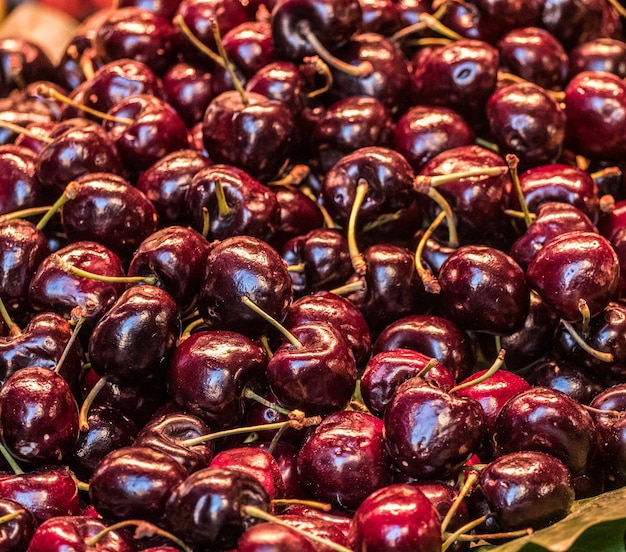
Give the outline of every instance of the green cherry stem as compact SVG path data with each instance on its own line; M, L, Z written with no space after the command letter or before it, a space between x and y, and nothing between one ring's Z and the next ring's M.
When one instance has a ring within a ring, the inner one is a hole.
M532 224L533 220L525 199L519 178L518 173L519 158L512 154L507 154L505 157L510 173L511 179L517 194L518 200L522 209L523 217L527 228Z
M53 258L60 268L65 271L73 274L77 276L92 279L98 281L110 283L143 284L155 285L157 282L156 276L113 276L97 274L80 268L73 265L56 254Z
M4 128L17 134L22 135L31 139L41 141L47 144L51 143L53 140L46 135L40 134L29 129L11 122L0 119L0 128Z
M472 530L483 523L488 519L488 515L484 515L464 525L455 531L454 533L448 534L446 539L443 543L441 549L442 552L446 552L452 544L453 544L458 540L460 536L465 534Z
M354 200L350 214L347 231L347 238L348 248L352 265L356 274L361 277L365 275L366 271L366 264L359 250L356 238L356 229L358 214L360 209L364 202L368 192L368 184L364 179L360 179L356 187Z
M10 314L6 308L4 301L0 297L0 316L7 326L11 337L17 337L22 333L20 327L15 323Z
M246 107L249 103L249 99L245 90L240 80L236 74L234 66L229 60L226 52L224 48L219 26L216 20L212 19L210 23L218 51L219 56L224 60L224 67L231 77L234 87L241 97L242 103Z
M24 473L23 469L19 465L14 457L6 447L4 444L0 443L0 453L4 458L9 465L13 473L17 475L20 475Z
M246 296L242 296L240 301L260 316L274 327L297 349L301 349L304 347L300 342L290 331L264 311Z
M561 319L561 323L571 335L571 336L582 349L593 357L603 362L611 363L614 359L613 354L595 349L585 342L585 341L570 322Z
M420 370L418 372L415 376L416 377L424 377L430 370L432 368L438 363L437 359L433 358L431 358L424 367Z
M37 225L37 229L41 230L44 229L47 224L54 215L69 201L73 199L77 196L81 186L78 182L72 180L66 187L63 193L40 220Z
M273 504L281 506L290 505L302 505L307 506L320 511L328 512L332 510L332 506L328 503L325 503L317 501L302 499L294 498L290 499L284 498L282 499L273 499Z
M416 23L411 24L404 27L392 35L389 39L392 42L397 43L414 34L425 30L429 27L422 17L423 14L420 14L419 19ZM446 11L447 7L447 3L444 3L430 16L438 21L442 18Z
M284 415L289 415L291 411L282 407L275 403L269 401L249 388L250 387L245 387L243 392L242 397L253 400L266 407L274 410Z
M441 523L442 536L446 530L464 499L478 479L479 475L477 472L472 471L467 474L465 481L453 503L446 514Z
M137 528L135 532L134 537L138 539L151 537L156 535L165 537L173 542L185 552L193 552L191 548L180 539L171 533L149 522L142 520L124 520L111 525L107 527L97 534L85 541L85 545L89 548L95 547L100 540L113 531L131 526L135 526Z
M215 193L217 201L218 207L218 213L220 218L226 218L231 212L231 208L228 204L226 196L222 182L220 178L215 178Z
M483 374L479 377L475 379L459 384L450 389L448 393L453 394L461 390L472 386L482 382L488 379L495 373L503 367L506 352L505 349L500 349L498 354L495 360L489 369Z
M296 164L283 177L268 182L268 186L299 186L309 176L311 171L309 166L302 164Z
M85 307L75 307L71 313L71 321L74 326L72 333L60 357L55 366L54 372L59 373L76 340L83 325L89 317L90 312L92 312L95 305L90 303Z
M432 273L424 264L422 258L424 249L428 241L436 229L447 215L443 210L439 213L424 232L416 247L415 260L415 264L418 276L419 276L427 292L433 294L439 294L441 289L437 279Z
M11 521L15 519L26 512L26 510L24 509L19 509L7 514L0 516L0 525L2 525Z
M107 384L107 380L105 377L101 377L93 386L85 398L81 406L79 413L79 429L83 432L89 431L88 413L95 399L100 392Z
M180 14L173 17L173 23L191 43L196 49L208 57L217 65L226 70L226 61L195 36L184 20L184 18Z

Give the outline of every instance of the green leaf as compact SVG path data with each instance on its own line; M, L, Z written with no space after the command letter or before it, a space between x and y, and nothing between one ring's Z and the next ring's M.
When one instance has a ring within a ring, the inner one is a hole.
M481 551L500 552L624 552L626 535L626 487L575 503L571 513L564 519L549 527L535 532L531 535L523 537L495 547L480 548Z

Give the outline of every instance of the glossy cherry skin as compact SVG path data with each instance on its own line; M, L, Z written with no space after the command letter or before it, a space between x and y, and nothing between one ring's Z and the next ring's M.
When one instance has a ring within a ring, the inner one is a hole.
M597 38L581 44L572 49L569 53L569 69L570 77L584 71L603 71L615 74L623 78L626 77L626 44L623 40L608 38Z
M565 100L568 138L572 149L577 153L596 159L615 161L622 159L626 150L626 142L622 139L626 123L626 117L623 112L626 101L626 86L619 76L601 71L586 71L573 76L565 89Z
M523 270L511 257L496 249L487 246L475 245L468 245L458 248L443 264L439 272L438 281L441 287L441 303L450 318L464 329L497 334L508 334L521 328L529 311L530 297Z
M252 475L260 481L269 496L270 500L285 498L285 484L282 478L282 473L277 461L270 452L262 448L251 446L241 446L237 447L228 448L217 453L211 461L209 467L216 468L224 468L242 471Z
M61 268L55 258L56 254L69 264L88 271L110 276L125 276L120 258L108 248L96 242L88 241L78 241L65 246L43 260L31 280L28 295L31 306L36 310L51 310L68 317L74 307L88 308L88 315L94 320L100 318L113 304L125 288L124 284L101 282L73 275Z
M52 62L41 46L28 39L16 37L4 37L0 42L0 89L2 97L6 97L12 90L23 88L25 84L41 80L54 81L54 67Z
M107 172L121 175L122 166L118 151L104 129L99 125L86 119L74 118L61 122L50 134L51 141L41 150L37 158L37 177L42 185L56 194L62 193L68 183L82 175L95 172Z
M151 447L166 453L178 462L190 473L207 467L213 458L214 443L210 441L192 446L183 446L182 441L195 438L209 433L210 429L203 421L193 415L175 411L154 417L141 430L134 441L134 445Z
M504 70L519 76L548 90L560 90L565 83L568 76L568 54L558 40L548 30L538 27L529 26L516 28L510 31L499 40L496 45L500 54L500 64Z
M18 514L13 519L4 523L0 527L0 549L7 551L14 550L26 550L33 535L37 527L37 523L33 514L21 504L13 499L3 498L0 501L0 516Z
M48 239L42 230L38 229L34 223L24 219L6 220L0 223L0 296L9 312L16 312L28 305L28 290L32 276L43 259L49 255L50 251Z
M2 442L15 457L25 462L35 465L42 465L59 462L71 453L78 439L78 407L68 384L60 374L45 368L27 367L19 370L5 381L0 391L0 419L2 427Z
M98 242L111 250L122 258L129 258L142 241L157 229L158 219L155 207L144 194L123 177L109 173L89 173L76 180L80 185L76 196L64 205L61 212L61 217L63 228L69 239L73 241L89 240Z
M67 460L68 466L81 481L88 481L103 457L107 454L119 448L132 445L138 432L137 425L132 419L113 406L92 406L89 410L87 417L88 429L81 429L77 442L71 455Z
M327 291L310 293L293 302L290 307L284 323L287 328L310 322L328 322L336 328L340 329L341 333L353 352L358 367L362 366L370 357L372 346L372 341L368 325L361 311L349 300L340 296Z
M541 86L528 82L520 82L501 87L493 93L486 105L486 112L492 136L502 154L515 154L524 166L534 166L555 161L561 152L566 129L565 114L559 103Z
M188 473L178 462L165 453L146 446L131 446L118 449L109 453L101 460L89 481L89 497L97 512L102 516L110 519L119 520L136 518L158 523L163 516L166 503L174 489L187 478Z
M308 415L329 413L344 407L350 399L355 389L357 373L355 360L352 351L339 330L327 322L306 322L289 329L303 347L298 348L285 341L274 353L267 366L267 377L270 387L282 405L291 409L296 408L305 411Z
M392 484L378 490L367 497L355 512L348 536L349 545L355 550L368 550L379 552L390 550L418 552L435 552L440 550L442 542L440 517L430 501L418 488L407 484Z
M380 0L363 0L361 3L363 14L363 25L362 30L365 32L375 32L386 36L390 36L402 27L402 22L400 14L400 9L394 1Z
M0 474L0 493L3 498L18 502L33 514L38 524L42 523L46 520L54 517L68 515L79 515L81 510L75 477L66 466L44 466L22 474Z
M173 532L178 535L191 545L203 549L227 549L235 547L239 538L250 527L258 523L258 519L252 517L245 512L244 506L253 506L270 512L270 500L262 484L252 475L242 471L225 468L208 468L198 471L191 475L173 490L166 506L166 522Z
M267 522L252 526L244 532L237 544L237 552L316 552L316 546L311 540L292 529L288 527L271 522Z
M413 188L414 173L410 165L402 155L388 147L372 146L358 149L344 156L326 173L321 191L324 205L335 222L345 227L347 225L354 202L357 185L364 180L368 185L368 193L359 210L358 219L360 224L370 222L383 214L394 213L408 207L414 199Z
M574 231L566 233L548 242L529 263L526 273L528 283L561 318L570 321L576 321L582 318L578 303L581 299L587 302L592 317L601 312L614 297L617 290L619 278L619 262L616 254L608 240L595 232Z
M169 367L168 378L169 391L173 400L187 411L199 417L213 429L235 426L242 420L244 404L241 396L244 386L256 379L262 379L267 363L267 356L262 347L250 339L239 333L222 331L204 331L195 333L178 344Z
M437 360L452 373L456 381L469 375L473 370L475 359L475 355L472 342L468 334L456 324L446 318L435 315L428 315L411 315L400 319L386 327L375 340L373 348L373 354L396 349L408 349L417 351Z
M130 532L126 529L108 532L97 544L88 546L86 542L90 538L94 537L107 528L107 523L102 519L86 516L60 516L46 521L37 528L28 547L28 552L42 552L66 549L80 551L102 551L110 549L122 552L135 552L136 544Z
M247 81L245 87L247 91L258 93L270 99L284 103L297 118L305 107L306 99L306 89L307 82L304 74L296 64L288 61L273 61L258 69Z
M499 61L499 53L496 48L485 42L477 40L463 39L433 50L415 67L412 77L414 88L413 103L432 104L452 108L470 119L482 110L487 100L496 88L497 72Z
M275 193L267 186L263 184L242 169L231 165L216 164L200 170L194 176L185 196L186 212L193 228L200 232L203 228L206 208L208 216L208 231L206 236L209 241L219 240L238 235L248 235L267 241L271 238L275 231L279 220L279 206ZM223 212L218 202L217 182L221 185L227 206L227 212Z
M586 467L596 442L595 426L589 413L576 401L560 391L542 387L534 387L516 394L501 409L494 426L494 448L497 456L523 450L544 452L557 457L567 466L573 475L581 473Z
M215 97L208 106L205 112L202 124L203 143L210 158L216 162L238 166L254 177L262 181L273 178L288 158L292 148L294 132L294 121L291 112L282 104L259 94L250 92L246 93L247 103L243 102L242 98L237 91L229 90Z
M197 123L201 122L208 104L216 96L213 86L213 74L204 69L182 61L171 66L162 77L165 99L177 112L188 127L192 127Z
M102 124L115 144L125 167L129 170L137 173L149 167L169 153L188 148L189 144L188 132L184 122L172 106L154 95L144 94L138 94L131 97L122 99L113 106L107 113L112 116L127 119L133 122L119 123L108 119Z
M418 375L432 359L422 353L407 349L395 349L380 352L370 358L361 377L360 384L361 394L364 402L370 411L381 419L398 386L405 381ZM434 365L422 376L425 380L445 390L451 389L455 382L451 373L439 362L435 361Z
M474 139L474 132L465 119L457 112L449 108L433 106L416 105L409 108L400 118L397 122L394 129L394 148L403 155L411 165L416 173L420 172L428 161L444 150L471 144Z
M210 249L210 244L204 236L189 227L171 225L156 231L145 238L136 249L130 261L128 268L128 276L156 276L156 285L169 293L178 305L179 310L183 311L194 302L199 291L202 280L202 273L205 259Z
M569 514L574 500L574 491L571 474L565 464L553 456L542 452L530 451L521 451L503 455L486 466L480 475L480 487L494 516L502 531L513 531L530 527L536 529L555 523Z
M163 226L186 222L186 212L184 202L185 195L193 177L198 171L206 167L211 163L201 152L191 149L183 149L168 154L157 161L151 166L142 171L137 180L136 187L145 194L155 207L158 214L159 223Z
M169 293L155 286L147 285L131 286L122 294L95 326L89 338L89 359L95 372L113 382L129 385L135 385L151 380L160 380L164 377L180 331L180 324L178 308L176 303Z
M279 207L280 213L278 226L276 231L270 242L277 250L282 251L282 246L286 241L299 235L305 234L314 229L321 229L324 225L324 216L317 202L311 197L298 188L291 186L279 186L275 192Z
M106 62L122 59L134 59L146 64L158 74L163 73L174 61L176 54L176 43L177 31L169 19L161 15L139 7L120 7L108 13L101 22L94 37L93 44L98 55Z
M279 322L285 319L293 294L290 277L285 263L276 251L264 241L251 236L234 236L217 243L211 250L206 258L205 273L197 304L200 315L211 328L242 332L247 335L256 336L268 331L269 325L240 300L245 296Z
M272 9L271 30L277 59L283 59L297 63L301 61L303 57L317 54L302 31L304 29L314 32L318 40L328 49L332 51L346 43L354 34L360 30L362 23L362 10L359 2L355 0L344 1L340 7L331 0L278 0Z
M385 438L386 444L395 466L403 473L413 477L433 479L444 478L455 473L473 453L477 451L484 437L485 427L483 410L479 402L467 397L454 396L419 379L414 377L401 384L387 406L384 416Z
M41 186L35 177L36 167L36 158L33 151L24 146L18 146L11 144L0 145L0 174L7 185L3 187L0 193L0 213L4 214L37 205L42 201L42 193Z
M338 100L329 106L315 123L312 140L315 145L319 150L322 170L326 171L344 155L362 147L373 146L390 146L393 129L393 125L389 111L378 98L355 95Z
M325 417L322 421L306 439L299 452L297 463L300 480L313 497L324 502L329 502L337 509L355 510L369 494L391 483L392 474L383 436L383 421L370 414L356 411L341 411Z

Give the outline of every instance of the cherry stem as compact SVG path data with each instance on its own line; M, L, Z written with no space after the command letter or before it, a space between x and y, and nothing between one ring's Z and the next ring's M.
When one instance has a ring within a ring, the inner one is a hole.
M435 16L425 12L420 13L420 21L422 21L426 27L435 32L453 41L462 40L464 37L455 31L446 26L439 21Z
M299 263L292 265L288 265L287 268L288 272L300 274L305 272L306 267L306 263Z
M49 205L45 206L32 207L23 209L0 215L0 222L19 219L26 219L31 217L45 215L52 206Z
M443 535L466 496L479 477L478 473L473 471L467 474L465 481L454 501L447 512L441 523L441 530ZM447 548L443 548L444 551Z
M107 380L105 377L101 377L93 386L85 398L81 406L79 413L79 429L83 432L89 431L90 427L88 421L88 413L95 399L103 388L107 385Z
M449 203L441 193L437 191L433 186L428 189L427 195L441 208L445 215L447 221L448 233L448 245L452 248L457 248L459 245L458 235L454 218L454 214Z
M494 177L501 176L510 170L506 167L480 167L471 169L460 171L448 174L434 175L418 175L415 177L414 186L417 192L426 193L428 187L437 187L444 184L454 183L464 178L481 177Z
M97 274L80 268L73 265L58 255L55 255L54 258L59 267L66 272L71 273L77 276L108 283L144 284L153 285L157 284L157 278L154 276L114 276Z
M505 349L500 349L498 354L495 360L489 369L483 374L479 377L475 379L459 384L450 389L448 393L453 394L463 389L471 387L484 381L488 379L499 370L501 369L503 365L506 352Z
M437 359L433 358L431 358L423 368L419 370L415 377L424 377L430 370L432 368L438 363Z
M589 332L589 326L591 317L591 313L587 303L585 299L580 298L578 302L578 309L582 317L581 326L581 334L584 339L588 338Z
M484 515L464 525L458 529L453 533L450 534L442 544L441 551L444 552L448 550L450 546L458 540L460 536L470 531L483 523L488 519L489 515Z
M249 388L250 387L245 387L242 396L245 398L253 400L266 407L274 410L284 415L289 415L291 411L282 407L275 403L269 401Z
M207 56L215 63L224 69L226 69L226 60L221 57L195 36L184 20L184 18L180 14L173 17L173 23L193 45L196 49Z
M392 42L398 42L415 33L423 31L430 28L422 18L422 14L420 14L419 19L416 23L411 24L404 27L391 36L389 40ZM445 13L448 5L444 3L430 16L438 21L442 18Z
M366 290L366 285L363 279L360 279L355 281L351 282L330 290L330 294L331 293L341 296L345 296L354 293L362 292Z
M87 81L91 80L95 74L94 65L93 61L95 56L95 52L93 48L87 48L80 57L79 65Z
M23 469L19 465L16 460L4 444L0 443L0 453L4 458L9 465L13 473L17 475L20 475L24 473Z
M511 178L515 188L522 211L525 224L527 228L532 224L532 218L525 199L519 178L518 173L519 158L513 154L507 154L505 157L509 170Z
M53 216L57 214L64 205L77 197L81 187L80 183L72 180L65 188L62 194L49 209L40 220L36 226L38 230L43 230Z
M298 24L298 30L300 35L308 41L318 55L329 65L334 68L351 76L358 78L364 78L370 76L374 69L370 61L361 61L357 67L339 59L330 52L319 40L311 29L309 21L301 20Z
M86 548L95 547L98 542L108 534L113 531L131 526L135 526L137 528L134 535L135 539L148 538L157 535L167 538L173 542L185 552L192 552L192 549L188 546L180 539L171 533L149 522L142 520L124 520L111 525L107 527L92 537L85 540Z
M356 229L358 213L368 193L368 184L364 179L360 179L356 187L355 197L350 214L347 231L347 240L348 248L352 265L356 274L361 277L365 275L367 268L366 264L359 250L356 238Z
M304 95L308 99L312 99L322 95L331 89L334 80L328 64L321 59L318 55L313 56L306 56L303 60L304 63L312 66L316 73L325 78L325 84L319 88L308 92Z
M195 330L199 327L203 326L205 323L204 319L200 318L196 318L188 323L182 331L178 341L179 343L191 336L194 330Z
M617 177L621 177L623 173L619 167L615 166L609 166L590 173L591 178L595 181L604 178Z
M578 345L587 353L598 360L609 363L613 362L614 358L613 354L595 349L585 342L585 341L570 322L561 319L561 323L567 330Z
M522 83L529 82L528 80L516 74L505 71L497 71L497 81L502 85L517 83ZM558 102L563 102L565 98L565 95L563 91L559 91L548 89L544 89L552 98ZM506 81L511 81L508 83L504 82Z
M15 519L26 512L26 510L24 509L19 509L7 514L0 516L0 525L2 525L11 521Z
M527 216L524 212L512 209L505 209L504 212L507 216L518 219L526 220ZM536 220L536 214L534 213L527 213L530 217L531 222L535 220Z
M477 525L472 523L473 527L469 527L470 523L462 528L465 529L464 533L457 535L456 540L461 541L468 542L480 540L509 539L513 539L531 535L533 532L532 528L523 529L509 532L493 533L480 534L468 535L464 534ZM484 516L479 520L486 520L489 516Z
M59 373L73 346L79 334L80 330L88 318L90 310L92 312L94 305L90 304L84 308L76 307L72 310L71 317L74 323L74 327L69 339L68 340L61 355L54 368L54 372Z
M89 484L87 483L74 478L75 480L76 486L79 491L88 492L89 492Z
M260 431L278 430L286 426L299 430L303 428L318 425L321 421L321 416L305 417L301 411L294 410L289 413L290 419L280 422L244 427L233 428L181 441L181 446L189 447L208 442L214 440L235 435Z
M270 360L273 356L273 351L272 351L269 343L269 339L267 335L264 335L258 340L265 351Z
M77 102L68 96L61 93L57 90L45 84L39 84L36 88L36 93L43 97L50 97L82 111L100 119L128 126L134 123L133 119L126 117L118 117L102 111L94 109L81 103Z
M231 77L235 90L239 93L243 105L246 106L249 104L249 98L242 84L235 71L233 64L229 61L226 50L224 48L220 32L219 26L216 20L212 18L211 23L214 39L215 40L219 55L224 59L224 67L225 69Z
M4 301L0 297L0 316L7 326L11 337L16 337L22 334L20 327L15 323L7 309Z
M207 238L209 233L210 227L210 218L209 214L208 209L205 205L202 208L202 226L201 235L206 238Z
M287 174L278 179L268 182L268 186L299 186L310 174L310 166L303 164L295 164Z
M215 191L218 207L219 218L226 218L231 212L231 207L228 205L224 189L222 182L220 178L215 178Z
M597 415L604 415L617 418L622 418L626 416L626 411L610 410L605 410L594 407L584 404L581 405L590 412Z
M288 428L288 426L285 426L277 431L270 442L267 448L267 452L273 455L275 448L277 444L280 440L285 432Z
M322 213L324 221L325 228L337 228L337 226L328 212L324 206L318 202L318 199L308 186L305 186L299 189L303 194L315 202Z
M242 296L240 301L273 326L297 349L301 349L304 347L297 338L283 325L272 317L258 306L246 296Z
M275 499L272 501L274 505L284 506L287 505L302 505L310 507L314 509L326 512L330 512L332 510L332 506L328 503L325 503L317 501L296 498L290 499Z
M334 542L326 538L312 534L269 513L255 506L248 505L244 505L241 510L243 514L263 520L268 522L272 522L291 529L303 536L336 552L352 552L351 549Z
M609 2L615 9L621 17L626 18L626 8L624 8L619 1L615 0L608 0Z
M423 252L425 247L435 230L441 223L446 216L445 211L440 211L439 213L424 232L416 247L415 262L417 273L423 284L426 292L433 294L439 294L441 289L437 279L432 273L424 264L422 258Z
M17 134L22 135L31 139L41 141L47 144L51 143L53 140L45 135L41 135L27 128L8 121L0 120L0 128L5 128Z

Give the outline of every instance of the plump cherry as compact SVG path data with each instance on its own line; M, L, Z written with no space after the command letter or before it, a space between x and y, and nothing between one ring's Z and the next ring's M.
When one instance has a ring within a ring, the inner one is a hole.
M41 80L54 81L54 66L48 55L41 46L31 40L17 37L5 37L0 42L0 65L2 69L0 73L1 93L2 97L6 97L12 90L22 88L29 83Z
M184 62L180 62L171 66L162 77L165 99L176 111L189 128L202 121L206 108L215 95L213 87L213 74L203 68Z
M290 528L286 526L271 522L267 522L253 526L246 530L237 542L237 552L259 552L262 550L266 552L316 552L316 546L311 540Z
M603 71L615 74L623 78L626 76L626 43L619 39L607 38L598 38L583 43L572 49L569 53L569 72L570 76L586 71Z
M26 550L37 527L37 522L33 514L18 502L7 498L0 499L0 517L11 516L11 518L0 524L0 544L7 550Z
M0 212L4 214L41 204L39 203L43 200L41 186L35 177L36 167L36 158L33 152L25 146L18 146L10 144L0 145L0 169L7 184L0 194Z

